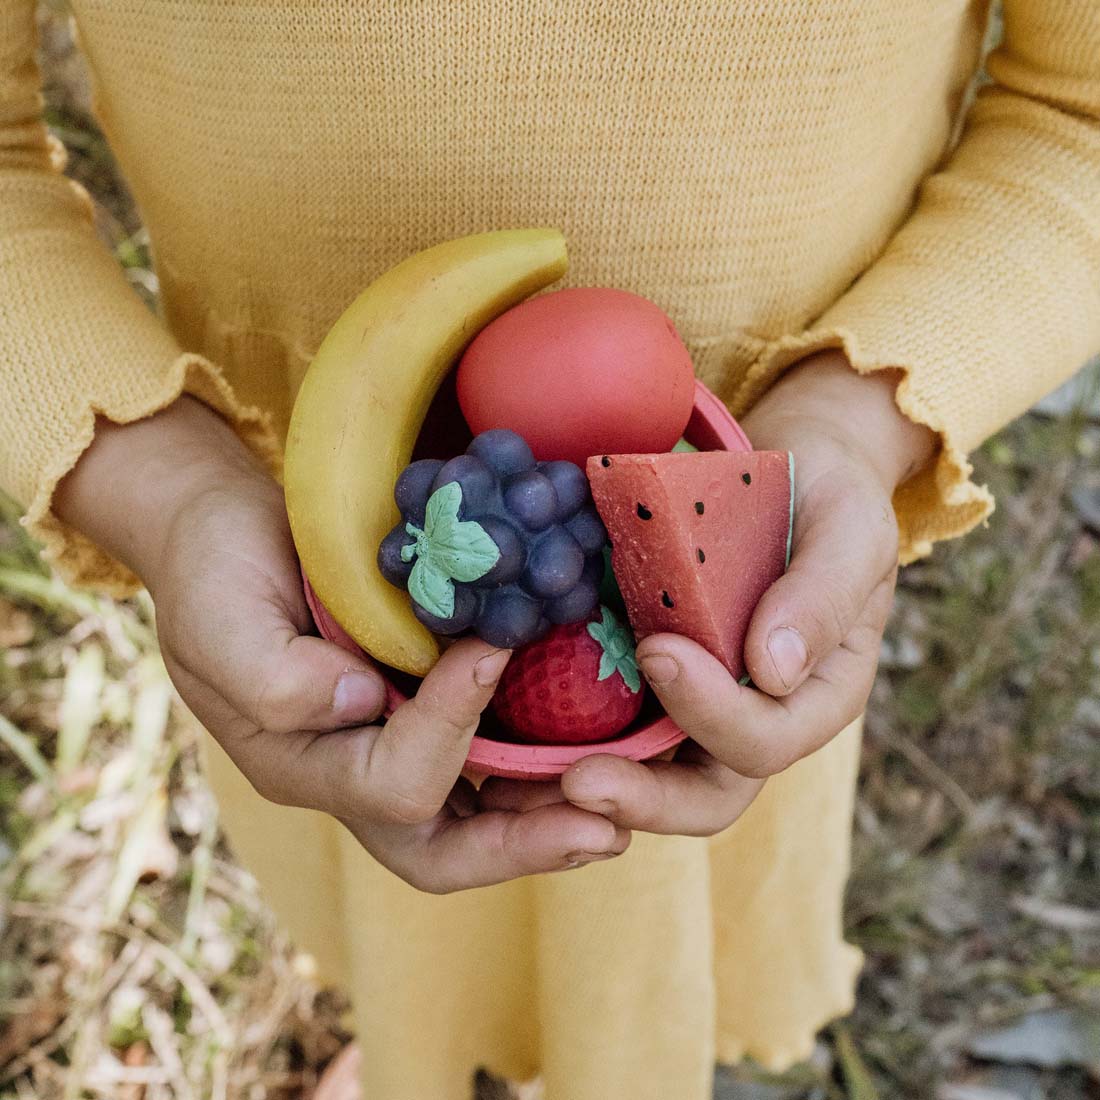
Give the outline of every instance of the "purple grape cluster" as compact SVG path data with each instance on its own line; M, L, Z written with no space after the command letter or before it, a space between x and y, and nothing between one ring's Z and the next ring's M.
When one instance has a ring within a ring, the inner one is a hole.
M439 618L413 600L413 610L420 622L436 634L455 635L469 630L496 647L515 648L539 638L554 625L586 620L596 608L605 567L604 552L608 534L592 502L586 475L577 465L566 461L537 463L525 439L510 430L493 429L476 436L464 454L446 461L420 459L407 467L396 483L395 500L403 518L379 545L379 570L392 585L409 588L417 529L424 527L429 499L444 486L456 482L461 490L460 520L478 523L500 553L490 571L472 581L453 580L454 610L450 618Z

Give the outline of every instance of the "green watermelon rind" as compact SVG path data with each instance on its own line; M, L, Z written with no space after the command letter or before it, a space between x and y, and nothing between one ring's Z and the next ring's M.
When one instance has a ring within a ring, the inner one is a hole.
M792 551L795 494L794 481L794 457L793 452L788 452L790 485L789 494L789 513L788 530L784 570L789 569Z

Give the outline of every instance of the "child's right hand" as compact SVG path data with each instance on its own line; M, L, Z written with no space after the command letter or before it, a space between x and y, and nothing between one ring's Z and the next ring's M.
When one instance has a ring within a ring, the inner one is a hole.
M384 701L381 679L370 665L312 634L280 487L254 464L232 431L206 407L184 398L163 413L123 428L101 421L94 442L62 485L55 500L57 514L132 568L148 586L156 606L158 634L168 671L186 703L262 796L278 803L315 809L337 816L378 861L420 890L443 893L608 858L625 850L631 835L598 814L558 801L524 810L479 811L476 791L460 775L473 734L507 660L507 653L470 638L451 648L409 701L383 725L373 725Z

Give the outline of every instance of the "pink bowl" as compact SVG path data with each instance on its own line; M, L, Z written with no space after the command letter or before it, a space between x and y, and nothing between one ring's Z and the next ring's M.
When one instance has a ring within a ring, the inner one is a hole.
M635 760L651 759L676 746L686 737L667 714L650 721L628 734L609 741L577 745L538 745L507 742L479 736L473 737L465 771L476 776L492 775L529 780L549 780L561 774L577 761L588 755L609 754ZM701 382L697 381L692 415L684 437L701 450L750 451L752 447L747 437L723 403ZM303 572L305 596L321 636L352 653L366 655L319 601ZM386 717L407 698L391 677L387 676Z

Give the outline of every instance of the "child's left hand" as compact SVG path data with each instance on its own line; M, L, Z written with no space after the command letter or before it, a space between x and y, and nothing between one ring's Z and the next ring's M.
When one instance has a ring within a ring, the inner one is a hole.
M862 713L872 685L897 573L898 533L891 500L895 487L931 459L936 444L932 432L907 420L894 405L895 371L860 378L837 351L819 354L788 373L745 418L744 426L757 449L790 450L795 454L795 522L790 569L766 594L754 612L744 656L755 687L740 686L716 659L687 638L668 634L650 636L637 647L639 663L668 713L690 737L672 762L638 763L607 755L586 757L562 776L561 796L630 830L705 836L722 831L741 815L769 777L820 748ZM491 784L486 800L524 801L518 790L493 792Z

